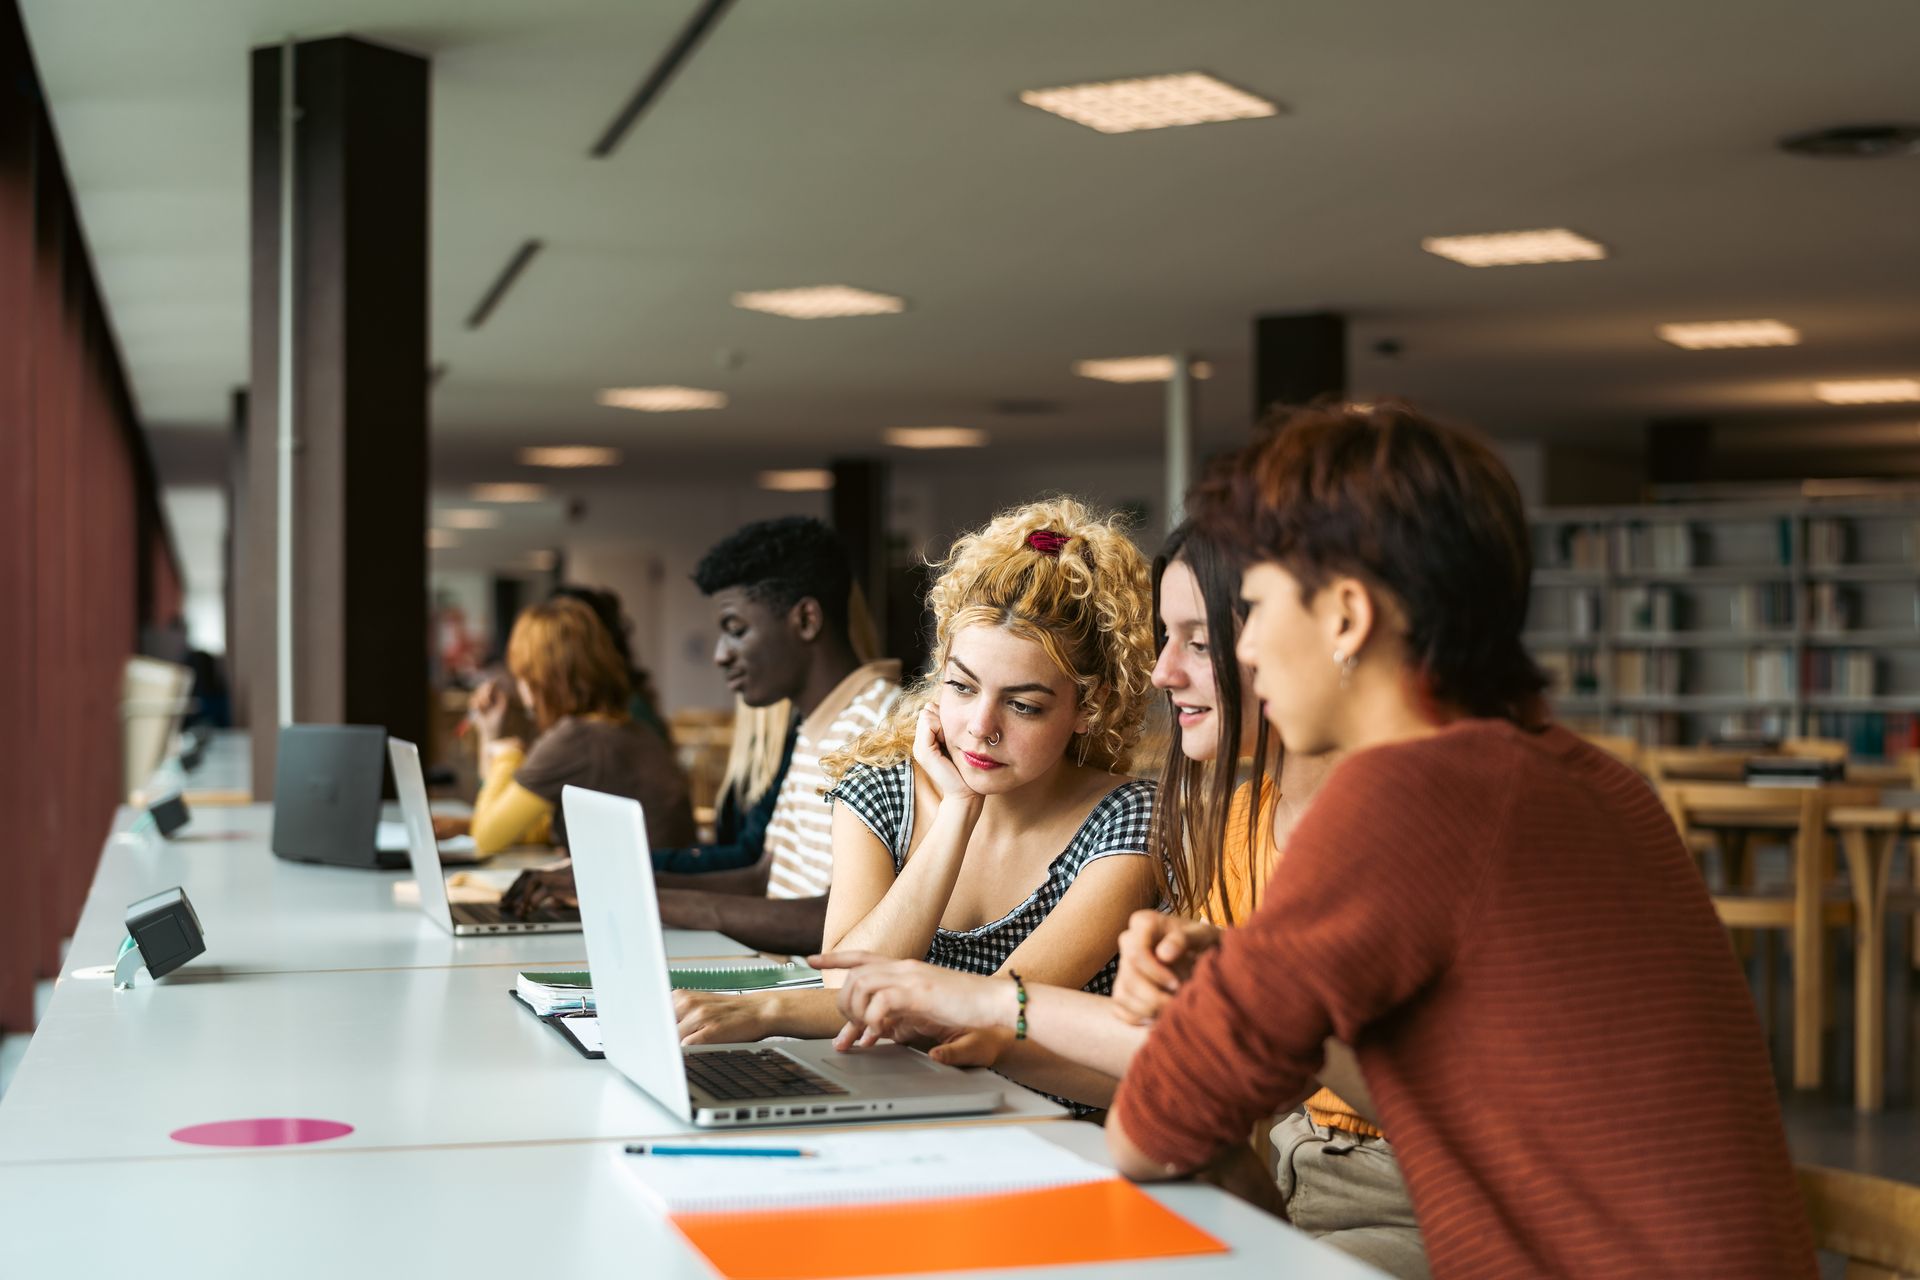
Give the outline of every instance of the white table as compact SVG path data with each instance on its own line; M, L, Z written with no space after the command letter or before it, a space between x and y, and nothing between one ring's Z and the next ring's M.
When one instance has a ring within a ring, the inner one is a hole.
M193 1124L250 1117L303 1117L351 1123L354 1133L326 1144L332 1150L672 1135L691 1131L604 1061L587 1059L510 997L514 966L235 975L201 969L196 961L161 983L115 992L109 979L69 979L0 1107L0 1162L168 1156L231 1157L230 1149L186 1146L169 1139L173 1130ZM1009 1084L999 1118L1048 1118L1063 1113L1040 1096Z
M586 950L580 932L454 938L431 923L416 909L394 903L393 885L409 873L291 863L270 854L271 806L253 805L196 812L192 824L172 841L118 834L110 837L69 952L68 970L112 962L124 933L125 907L145 896L176 885L184 888L201 922L209 949L192 967L217 966L226 973L307 972L325 970L439 967L453 965L583 965ZM668 953L676 958L747 955L750 950L716 932L668 931ZM113 831L123 834L137 815L123 809Z
M156 1160L0 1167L0 1230L9 1274L24 1277L137 1275L334 1280L341 1276L644 1276L651 1280L707 1280L712 1272L617 1174L615 1145L596 1142L397 1151L260 1155L192 1164ZM1231 1254L1163 1262L1102 1265L1100 1280L1268 1280L1280 1276L1317 1280L1377 1280L1380 1274L1210 1187L1176 1183L1149 1193L1231 1247ZM1097 1159L1103 1148L1102 1133L1091 1125L1056 1123L1039 1126L1043 1135ZM996 1279L1085 1276L1093 1272L1082 1268L980 1272ZM1010 1229L1062 1230L1070 1224L1010 1224Z
M0 1264L7 1276L143 1274L322 1277L356 1273L487 1276L589 1273L589 1268L659 1277L705 1277L708 1269L614 1168L619 1140L686 1131L607 1063L585 1059L506 995L517 968L580 961L580 934L454 940L391 898L395 875L283 863L266 852L266 808L196 812L192 838L161 846L109 841L55 997L0 1108ZM1101 1276L1225 1280L1283 1274L1344 1280L1376 1274L1213 1188L1181 1184L1150 1192L1234 1248L1232 1255L1100 1268ZM126 903L174 883L187 887L208 933L209 952L165 980L116 993L109 977L79 975L112 959ZM345 1121L354 1132L320 1145L256 1149L186 1146L168 1136L186 1124L273 1116ZM1061 1114L1045 1100L1009 1085L1001 1114L964 1123L1002 1123ZM1055 1121L1038 1126L1045 1135L1098 1158L1104 1138L1094 1127ZM676 955L739 954L743 948L715 935L668 935Z

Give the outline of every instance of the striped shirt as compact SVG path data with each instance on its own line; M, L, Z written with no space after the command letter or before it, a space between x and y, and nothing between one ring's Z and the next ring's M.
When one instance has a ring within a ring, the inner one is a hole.
M823 795L830 783L821 765L822 758L840 749L881 722L899 692L899 663L891 660L868 663L848 675L801 724L766 833L765 848L772 860L767 892L770 898L796 899L822 897L828 892L832 866L831 807Z

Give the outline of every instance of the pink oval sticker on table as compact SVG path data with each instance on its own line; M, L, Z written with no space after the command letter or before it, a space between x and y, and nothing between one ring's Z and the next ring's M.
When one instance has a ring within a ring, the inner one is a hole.
M340 1137L353 1132L353 1126L335 1121L305 1118L261 1118L213 1122L189 1126L173 1131L169 1136L174 1140L187 1144L228 1147L262 1147L320 1142Z

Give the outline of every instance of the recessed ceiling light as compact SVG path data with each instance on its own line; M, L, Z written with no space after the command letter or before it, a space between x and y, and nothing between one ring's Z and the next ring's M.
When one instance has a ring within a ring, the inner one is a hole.
M1663 324L1658 329L1658 336L1668 343L1691 350L1791 346L1800 344L1801 336L1798 330L1776 319Z
M1073 370L1076 375L1092 379L1121 383L1158 382L1170 381L1174 375L1175 361L1173 356L1160 355L1075 361ZM1194 377L1204 379L1211 376L1211 366L1203 361L1193 361L1190 371Z
M984 447L990 439L984 429L947 426L942 427L907 427L889 428L884 433L885 443L895 447L915 449L940 449Z
M457 534L443 529L429 529L426 534L426 546L430 549L436 550L456 547L461 543Z
M738 307L791 318L810 319L896 314L905 311L906 301L900 297L873 292L845 285L826 285L763 291L736 292L733 296L733 304Z
M501 514L496 511L480 509L461 508L442 511L438 514L437 521L443 527L449 529L471 530L497 528L501 523Z
M1206 73L1190 72L1026 91L1020 94L1021 101L1106 134L1110 134L1274 116L1282 110L1277 104L1227 84Z
M530 447L520 450L518 457L522 465L566 469L614 466L622 461L621 451L612 447L573 445L565 446Z
M611 388L600 391L596 399L601 405L644 412L672 412L721 409L728 405L728 397L724 392L671 385L659 386Z
M1422 242L1423 250L1471 267L1522 265L1599 260L1607 256L1606 247L1563 227L1529 231L1426 238Z
M529 503L544 500L549 492L546 486L533 483L508 482L473 485L468 492L472 501L499 503Z
M758 484L761 489L783 492L816 492L833 490L834 485L832 471L825 469L762 470L758 477Z
M1828 404L1845 405L1920 402L1920 379L1903 379L1854 380L1817 382L1814 387L1817 398Z

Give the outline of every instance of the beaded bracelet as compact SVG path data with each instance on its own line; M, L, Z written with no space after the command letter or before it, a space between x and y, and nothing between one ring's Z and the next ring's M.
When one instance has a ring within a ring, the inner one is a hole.
M1016 971L1008 970L1016 989L1018 1010L1015 1026L1015 1037L1017 1041L1023 1041L1027 1038L1028 1028L1026 1009L1028 1002L1028 993L1020 976Z

